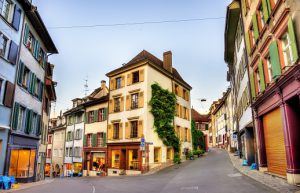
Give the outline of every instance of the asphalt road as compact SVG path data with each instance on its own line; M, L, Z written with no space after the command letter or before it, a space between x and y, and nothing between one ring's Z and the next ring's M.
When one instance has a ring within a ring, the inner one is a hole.
M256 181L239 173L233 166L228 155L225 151L217 149L213 149L207 156L191 161L185 163L178 166L174 166L159 172L155 174L142 176L131 176L109 177L71 178L57 179L51 183L38 186L16 192L29 193L112 193L268 193L274 193L275 191Z

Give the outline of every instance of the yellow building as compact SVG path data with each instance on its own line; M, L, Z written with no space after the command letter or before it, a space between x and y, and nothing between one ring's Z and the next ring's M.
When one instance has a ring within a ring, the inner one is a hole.
M164 52L164 60L162 61L146 51L142 51L128 63L117 69L112 71L107 74L110 80L109 108L108 125L108 140L107 144L108 148L108 175L117 175L121 173L132 174L137 174L171 163L173 158L173 148L165 146L155 131L154 124L154 118L150 111L151 107L148 105L152 95L151 85L157 83L163 88L175 93L177 98L176 113L176 117L174 117L174 128L181 141L180 154L184 155L187 151L192 149L191 140L191 129L190 112L191 108L190 99L190 94L191 86L184 81L175 68L172 67L172 52ZM145 148L140 148L141 140L145 140Z

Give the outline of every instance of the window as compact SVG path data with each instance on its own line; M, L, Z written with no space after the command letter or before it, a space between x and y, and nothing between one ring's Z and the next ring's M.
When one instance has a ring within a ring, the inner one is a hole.
M75 138L76 140L80 140L82 137L82 130L81 129L77 129L75 132Z
M137 138L138 136L138 121L132 121L130 122L131 126L131 129L130 138Z
M6 50L7 46L8 38L5 36L0 32L0 56L5 57Z
M294 55L293 57L292 50L291 41L289 36L287 32L281 37L282 47L282 48L284 59L284 65L287 66L291 66L292 64L293 59L294 61Z
M25 107L20 106L18 116L18 124L17 129L18 131L22 131L24 130L25 122Z
M22 81L22 85L26 88L29 88L30 80L30 72L28 68L26 67L24 67L23 77Z
M79 147L74 147L74 157L81 157L81 148Z
M88 114L88 123L93 123L94 121L94 111L89 111Z
M48 144L52 144L52 135L48 135Z
M104 108L100 109L99 108L98 115L98 120L101 122L105 120L104 109Z
M98 133L97 134L97 147L99 147L103 145L103 139L104 133L102 132Z
M119 139L119 123L115 123L114 125L113 123L113 139Z
M68 130L67 137L67 141L72 141L73 139L73 132L69 131Z
M272 70L272 66L270 60L271 62L270 57L271 56L267 56L266 61L268 70L267 74L268 73L269 82L271 83L273 80L272 76L273 76Z
M138 107L138 93L134 93L136 94L132 94L131 97L131 109L137 109Z
M92 134L87 134L87 138L86 141L87 147L91 147L92 145Z
M32 122L32 129L31 134L37 134L38 124L37 114L35 113L33 113Z
M121 99L119 96L118 98L114 98L114 112L120 112L120 103Z
M251 25L249 32L249 37L251 50L253 48L255 44L255 40L254 33L253 25Z
M69 157L73 157L73 148L71 146L69 149Z
M135 71L137 72L133 72L132 76L133 75L132 83L138 83L139 81L139 71Z
M39 49L38 62L42 65L43 64L45 59L44 60L45 54L45 53L41 48Z
M122 87L122 79L123 78L119 77L117 78L116 79L116 89L118 89Z
M179 87L176 83L175 85L175 94L178 95L179 93Z
M10 13L12 3L8 0L0 0L0 12L3 17L4 17L7 21L9 17L9 11Z
M26 44L26 46L32 53L33 51L33 47L34 41L35 41L33 36L31 32L30 33L29 31L28 36Z
M264 19L263 8L261 4L258 11L258 21L259 31L261 32L264 27L265 23L265 17Z
M256 77L257 85L256 84L258 94L260 91L260 80L259 73L258 69L255 73Z
M65 157L68 157L69 155L69 148L66 148L65 153Z
M120 150L112 150L112 168L119 168L120 166Z
M11 154L9 168L9 176L14 176L17 178L24 178L33 177L34 175L34 169L35 163L36 151L32 149L33 150L22 149L18 150L14 149L12 151L11 149Z

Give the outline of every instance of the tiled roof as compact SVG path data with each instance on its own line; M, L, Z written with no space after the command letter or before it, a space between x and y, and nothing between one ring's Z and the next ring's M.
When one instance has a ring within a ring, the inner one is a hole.
M192 120L194 120L196 122L209 122L209 114L202 114L198 113L195 109L192 108L191 110Z

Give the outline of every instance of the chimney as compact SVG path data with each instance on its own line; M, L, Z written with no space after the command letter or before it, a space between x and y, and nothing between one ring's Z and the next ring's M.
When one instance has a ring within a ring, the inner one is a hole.
M170 51L166 51L168 52L164 52L163 55L163 68L172 73L172 52Z
M101 83L101 88L104 89L105 89L106 85L106 81L104 80L102 80Z

